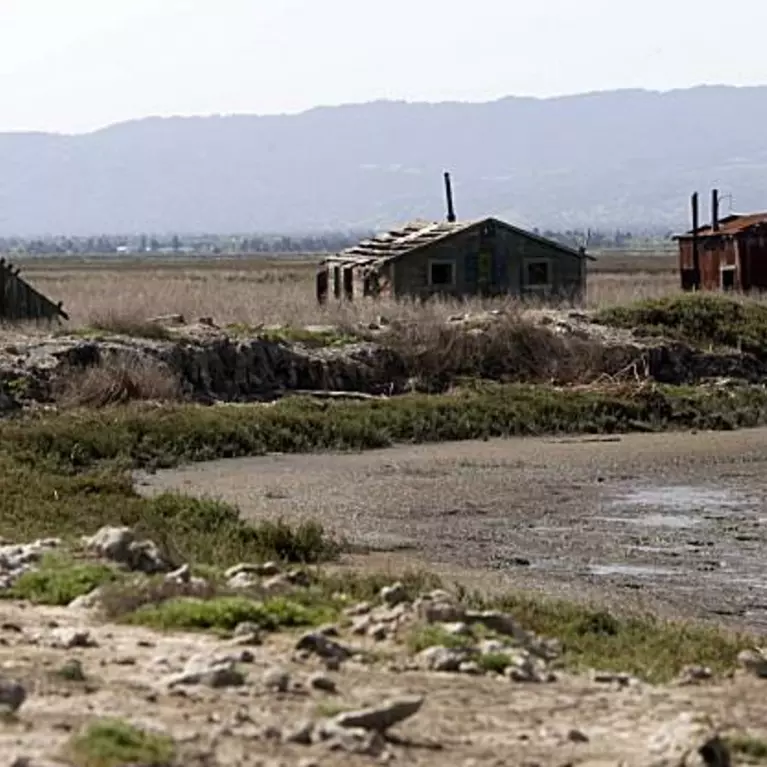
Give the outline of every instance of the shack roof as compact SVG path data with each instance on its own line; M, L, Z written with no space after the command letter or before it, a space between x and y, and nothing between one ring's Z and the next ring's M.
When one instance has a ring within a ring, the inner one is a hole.
M324 258L323 263L331 262L360 265L380 266L420 249L448 239L457 234L481 225L489 223L511 230L529 239L536 240L571 257L595 259L585 253L490 217L486 218L454 222L440 221L416 220L399 227L365 240L338 253Z
M697 237L732 236L746 231L755 227L767 225L767 212L743 214L732 214L722 218L719 223L719 227L718 231L714 231L710 223L697 228ZM691 229L681 235L677 235L674 239L684 239L691 238L695 232Z

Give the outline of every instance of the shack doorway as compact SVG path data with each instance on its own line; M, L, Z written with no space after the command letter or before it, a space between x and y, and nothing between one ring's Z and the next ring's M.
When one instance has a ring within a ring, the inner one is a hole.
M317 273L316 280L316 292L317 300L320 304L324 304L327 301L329 284L329 275L327 269L323 269Z
M720 271L720 285L722 291L731 291L735 289L735 266L728 266L726 267L722 267Z
M343 270L343 292L346 300L353 300L353 281L354 276L353 267L348 267Z

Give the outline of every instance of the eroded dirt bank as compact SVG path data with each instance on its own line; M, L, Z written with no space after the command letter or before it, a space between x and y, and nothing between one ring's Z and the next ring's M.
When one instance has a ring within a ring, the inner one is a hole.
M431 385L445 385L457 375L535 382L557 381L566 384L606 376L675 384L694 384L713 379L729 378L748 383L760 383L767 379L767 362L758 356L733 350L695 348L686 343L636 334L629 330L599 325L588 313L548 310L527 312L523 316L498 314L460 317L429 335L415 325L409 329L382 327L361 329L355 336L330 327L287 331L278 329L265 332L226 329L203 323L168 327L149 325L141 331L157 333L152 339L100 332L71 335L29 335L5 331L0 338L0 412L21 404L55 401L56 386L73 371L117 361L129 367L144 364L160 364L178 378L183 396L201 402L266 400L296 391L397 395L424 383L425 366ZM465 364L449 371L454 357L466 356Z
M522 586L568 597L594 597L612 606L650 608L667 615L702 618L759 631L767 631L767 583L763 565L767 542L767 428L737 432L634 435L603 439L517 439L405 447L347 455L298 455L228 460L181 468L139 478L142 493L172 490L224 499L238 505L246 517L315 518L357 543L395 554L378 554L376 559L391 557L391 568L431 564L499 587Z

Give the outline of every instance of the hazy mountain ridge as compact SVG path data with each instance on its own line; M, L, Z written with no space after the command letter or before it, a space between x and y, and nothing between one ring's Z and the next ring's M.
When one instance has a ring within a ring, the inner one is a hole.
M443 217L441 174L445 168L453 172L457 211L461 218L493 213L520 224L557 227L654 225L675 228L686 225L689 194L696 188L705 195L713 184L733 196L736 210L767 208L764 180L767 150L761 127L767 124L767 87L740 88L711 86L663 93L626 90L540 100L511 97L488 103L421 103L387 102L316 108L295 116L151 118L115 125L87 135L0 134L0 234L166 231L296 231L383 226L416 216Z

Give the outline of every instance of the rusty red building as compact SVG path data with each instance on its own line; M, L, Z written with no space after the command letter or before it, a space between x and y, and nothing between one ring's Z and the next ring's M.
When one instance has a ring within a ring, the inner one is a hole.
M679 265L682 289L687 290L704 290L767 291L767 212L746 214L731 214L720 219L718 213L719 197L716 189L712 193L711 210L711 223L700 226L698 222L698 198L697 193L692 196L693 229L675 238L679 245Z

